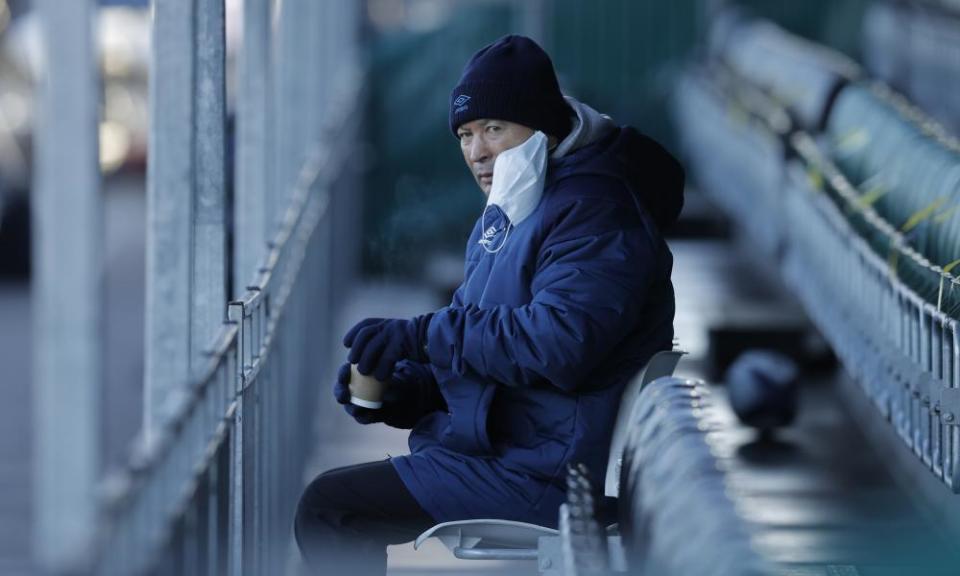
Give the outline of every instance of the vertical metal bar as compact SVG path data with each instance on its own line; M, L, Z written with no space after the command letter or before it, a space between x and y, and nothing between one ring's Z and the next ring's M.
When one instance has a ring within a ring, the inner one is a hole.
M271 82L270 75L270 0L245 0L243 16L243 42L239 52L238 73L239 90L237 100L237 148L234 252L236 256L234 272L234 298L242 297L266 249L267 234L269 230L265 203L268 186L268 158L267 135L270 128L267 121Z
M943 351L942 355L943 369L943 377L941 385L945 387L950 387L954 385L954 379L958 367L954 362L954 349L956 345L954 338L955 334L954 327L956 323L952 320L945 320L943 332ZM948 468L949 454L948 449L949 443L948 439L949 427L945 427L940 417L940 413L935 410L937 419L937 426L940 432L940 458L943 478L948 479ZM939 395L931 398L932 404L936 409Z
M273 508L271 532L274 536L274 562L279 563L290 525L288 519L286 494L297 493L287 488L291 478L292 472L288 466L289 450L296 449L286 431L297 422L283 408L290 397L300 392L287 368L281 370L274 387L273 404L273 416L276 422L273 450L275 451L273 465L278 470L273 485ZM303 311L298 302L291 302L301 313L285 317L284 323L289 327ZM301 343L294 338L287 338L289 348L295 352ZM298 357L298 363L303 360Z
M263 454L261 437L263 432L264 422L262 415L262 387L264 383L264 375L266 366L261 362L260 366L247 391L248 396L246 405L248 409L248 450L246 456L249 468L250 485L248 489L249 501L249 514L246 521L250 539L245 541L247 564L254 574L263 571L260 562L263 537L261 526L262 510L262 500L261 496L263 485L261 471Z
M897 301L899 320L898 340L899 378L897 385L897 392L900 398L901 430L901 435L908 447L912 450L912 438L910 426L910 395L906 385L906 368L910 358L909 334L911 318L909 314L906 296L897 283Z
M194 1L164 2L153 0L152 60L149 83L152 128L150 132L147 182L146 329L144 413L144 434L149 440L165 417L166 407L171 391L187 382L190 374L191 328L191 290L193 232L194 176L193 145L194 101Z
M957 453L960 448L960 427L951 425L945 427L946 445L942 448L947 457L944 461L944 476L949 479L949 486L955 490L960 482L960 466L957 465L960 460L960 454ZM960 388L960 336L957 329L957 324L954 320L951 324L951 339L953 343L953 372L949 386L953 388Z
M253 401L252 407L253 439L251 451L248 456L252 461L252 471L253 485L252 489L253 501L251 532L254 537L251 543L251 566L260 566L264 541L262 529L263 517L263 494L264 486L263 473L264 445L263 438L266 424L263 412L265 375L269 362L265 365L261 359L261 367L251 385L251 389Z
M150 81L152 129L150 135L148 177L147 281L145 431L148 439L167 417L172 393L180 391L204 365L204 352L223 320L225 300L225 240L224 157L225 90L224 75L224 0L188 0L180 2L154 2L153 58Z
M181 576L194 576L191 574L186 574L187 556L186 544L188 540L187 527L187 517L181 517L173 523L173 532L169 535L170 541L165 545L166 550L161 555L163 564L167 574Z
M195 183L193 265L191 340L191 376L195 377L205 366L205 352L217 335L226 313L225 220L226 216L224 143L225 139L225 15L224 0L196 0L196 39L195 98L196 106L194 127L195 155Z
M914 365L915 356L914 351L914 331L915 317L913 313L911 299L904 289L901 294L903 321L903 365L901 385L901 390L904 398L905 428L906 439L910 448L918 455L914 432L917 424L913 409L913 397L911 389L912 383L912 369Z
M296 422L283 409L285 397L300 392L295 385L296 380L290 376L299 372L298 368L305 359L297 353L300 342L291 337L286 336L286 345L296 358L295 365L288 364L280 367L278 375L275 379L272 411L275 421L273 445L274 456L272 464L279 472L274 479L272 497L273 501L272 528L275 552L274 562L278 562L282 554L283 546L287 541L286 536L291 525L288 521L287 507L285 497L284 484L288 482L291 472L286 464L288 454L284 453L284 446L292 446L285 432ZM285 316L286 333L296 320L299 314ZM303 308L299 307L299 302L292 302L302 314ZM291 387L290 392L285 392L285 384Z
M272 441L273 433L277 424L272 410L274 393L276 381L272 373L272 368L278 355L282 355L286 343L274 341L273 351L268 362L271 372L270 377L262 388L262 410L261 415L264 426L264 432L261 442L261 477L262 487L261 518L261 571L269 574L273 557L273 545L277 535L272 532L273 499L272 495L274 480L280 472L274 465L276 455Z
M918 308L920 316L921 358L920 366L922 371L927 372L936 379L938 366L934 359L939 359L938 349L935 353L935 344L936 320L931 310L926 307L923 302L918 300ZM921 420L922 434L922 456L928 467L933 468L932 451L932 429L931 414L929 410L929 405L924 402L926 390L919 388L917 395L918 412ZM924 382L923 378L919 378L918 384Z
M327 42L321 44L316 48L319 52L317 56L324 64L315 77L315 82L320 84L319 90L323 93L324 108L319 110L317 130L312 141L316 142L329 116L329 109L334 99L334 86L338 83L349 57L349 47L346 43L346 37L349 32L350 23L346 16L346 6L342 0L337 0L326 4L326 12L319 16L321 24L326 31Z
M201 556L200 528L199 511L197 505L197 499L199 495L196 491L187 505L182 521L182 565L181 569L184 576L197 576L200 572L200 566L199 561Z
M307 115L304 119L306 127L300 147L300 160L297 164L298 171L320 132L320 128L329 104L330 85L336 81L336 66L333 47L337 34L335 30L338 23L334 18L337 0L325 2L308 2L303 6L301 16L305 29L301 34L301 51L303 58L300 65L301 73L305 73L305 88L304 111ZM311 33L310 30L320 30L321 34Z
M903 411L904 439L909 449L913 450L914 446L912 430L912 395L909 388L910 383L908 367L912 364L912 345L911 334L913 318L909 309L909 301L906 292L898 285L901 319L901 330L900 359L901 363L899 389L903 404Z
M213 576L220 574L219 562L221 545L220 530L221 526L219 522L220 514L218 507L220 498L217 493L219 486L218 477L221 472L220 467L221 459L219 454L223 448L218 447L214 453L207 472L202 480L206 484L205 493L207 500L206 506L207 516L205 520L207 530L206 537L207 547L205 551L205 565L202 573Z
M272 373L272 368L278 355L283 353L284 343L273 340L271 353L267 358L266 368L271 371L270 377L260 382L260 403L261 409L258 417L262 424L258 457L260 473L260 514L259 518L260 538L260 568L262 573L269 573L272 549L272 545L275 535L271 533L271 517L272 511L271 490L274 477L279 473L272 465L274 455L270 440L276 423L271 412L273 388L275 383Z
M944 330L945 324L943 315L938 314L934 317L931 350L932 354L931 363L933 379L933 389L929 390L925 399L927 415L930 421L930 451L932 468L936 476L942 478L941 441L939 420L933 412L934 399L936 395L936 390L943 386L947 382L944 361Z
M38 484L35 501L34 549L39 566L52 572L68 569L85 560L95 520L94 487L99 474L98 410L102 370L100 285L102 278L102 206L99 188L98 141L98 78L93 46L94 9L90 0L62 3L55 0L41 0L36 3L43 28L47 67L41 81L39 121L35 145L34 292L35 477Z
M303 155L306 128L313 113L313 103L308 101L308 85L309 75L301 68L305 35L308 38L311 31L304 28L310 23L305 16L305 8L309 10L308 0L284 0L280 6L276 38L277 48L274 64L276 97L274 103L276 139L274 143L275 160L274 165L274 184L275 196L266 200L274 206L275 222L282 217L287 206Z
M225 544L226 551L227 572L232 576L239 576L243 574L244 508L245 497L244 472L244 398L243 391L245 370L247 359L246 345L247 333L245 329L245 312L243 303L231 303L228 308L229 319L238 325L236 351L235 370L231 392L236 399L232 422L230 422L229 465L223 468L225 481L229 481L230 498L227 505L229 510L228 533Z
M863 319L865 329L870 331L870 324L869 319L880 318L879 326L870 333L873 339L873 352L877 355L865 358L865 363L871 367L871 373L870 383L874 397L874 402L878 405L883 406L883 380L884 368L882 359L886 357L884 316L882 312L882 289L874 271L870 266L870 262L861 250L861 267L865 283L868 287L871 296L868 310Z
M901 334L902 330L900 324L900 303L896 289L891 275L887 279L891 282L890 313L892 341L891 345L893 373L890 379L891 387L891 398L894 402L892 413L894 425L897 432L902 438L903 434L902 400L900 390L899 371L899 360L901 353Z
M243 393L238 396L231 436L231 461L229 477L233 479L230 485L231 494L230 503L230 523L228 549L228 571L231 576L239 576L243 575L245 530L244 526L244 510L247 500L244 495L246 491L244 449L246 432L245 430Z
M912 297L909 301L911 308L911 349L910 354L912 363L910 377L908 384L911 397L911 411L913 423L912 434L915 454L922 460L926 459L926 464L930 463L924 452L925 434L924 418L919 396L916 392L921 373L928 369L925 356L926 350L924 343L925 324L922 302Z
M922 460L923 456L922 436L923 426L919 397L915 392L920 376L924 367L921 351L922 325L922 304L912 294L908 302L910 309L910 341L911 345L909 353L910 362L907 383L907 391L910 396L911 430L913 448L916 455Z
M898 313L895 290L892 277L888 272L881 275L878 270L878 281L881 282L884 295L883 315L886 319L886 329L883 333L890 336L886 339L890 369L886 372L885 385L885 394L890 407L889 412L890 421L895 427L899 426L899 399L897 394L896 361L898 351L897 324Z
M338 24L332 17L336 0L325 2L299 2L295 14L298 18L297 49L302 56L297 63L297 72L303 79L302 95L298 102L298 109L302 115L302 129L298 139L298 153L294 176L297 181L304 162L308 157L310 149L319 134L319 129L329 102L329 87L336 79L335 47L331 46L331 41L336 38L332 28ZM317 30L324 30L322 36L313 32Z
M233 479L230 475L232 454L231 450L233 433L230 427L227 427L227 436L219 450L217 468L218 472L216 480L217 484L216 495L218 502L217 508L218 514L217 521L218 531L218 552L216 562L218 570L209 573L218 576L227 576L230 572L230 555L231 548L230 539L231 535L230 522L232 487Z
M257 446L255 436L255 430L258 423L254 412L256 403L255 392L256 378L242 391L242 417L243 421L241 458L242 468L233 473L243 476L241 501L242 507L242 541L238 547L242 556L242 563L237 574L252 573L255 567L254 562L254 556L256 541L256 524L254 512L255 500L255 493L257 480L254 469Z

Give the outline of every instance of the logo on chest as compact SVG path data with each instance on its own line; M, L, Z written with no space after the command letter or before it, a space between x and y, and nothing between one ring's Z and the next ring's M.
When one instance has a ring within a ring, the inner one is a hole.
M482 220L483 229L478 243L489 253L497 253L503 248L509 235L511 227L509 220L500 208L495 205L489 205L485 211Z

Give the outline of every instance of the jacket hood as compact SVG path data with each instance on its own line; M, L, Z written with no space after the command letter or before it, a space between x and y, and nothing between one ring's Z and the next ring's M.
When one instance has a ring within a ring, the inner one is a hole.
M571 132L557 147L550 156L548 183L575 175L604 175L620 180L630 189L638 202L650 213L659 229L663 230L676 221L682 209L685 173L678 160L656 141L628 126L618 127L611 118L567 96L567 101L576 114Z
M550 156L555 159L559 159L577 150L602 139L618 128L610 117L595 110L589 106L580 102L573 98L565 96L565 100L575 114L570 133L563 139Z

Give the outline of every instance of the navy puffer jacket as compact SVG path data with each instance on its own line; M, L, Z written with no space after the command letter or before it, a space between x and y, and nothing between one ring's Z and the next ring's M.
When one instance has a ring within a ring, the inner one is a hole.
M671 280L672 256L659 231L677 219L683 200L683 169L659 144L628 127L619 128L585 106L571 100L578 117L574 130L549 159L545 188L535 212L511 229L501 251L492 254L480 246L482 221L478 220L467 244L464 280L450 305L434 313L426 334L431 370L447 407L422 416L409 435L410 455L392 458L393 465L414 497L438 522L472 518L501 518L554 526L565 494L564 474L567 463L584 462L602 486L613 425L624 386L655 352L672 348L674 296ZM488 239L507 232L506 214L488 209L485 224Z

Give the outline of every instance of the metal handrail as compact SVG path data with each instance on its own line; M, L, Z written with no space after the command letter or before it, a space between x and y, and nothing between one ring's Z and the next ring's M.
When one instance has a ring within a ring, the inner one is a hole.
M346 146L325 147L317 145L305 159L280 225L243 298L227 303L227 317L207 353L208 361L202 375L183 388L175 399L176 407L170 420L158 429L151 442L137 441L125 468L106 479L99 490L102 520L96 540L97 550L89 572L107 574L143 573L170 560L163 549L176 538L179 524L190 520L199 489L223 451L240 444L243 428L237 424L244 408L244 397L265 366L288 298L297 285L313 234L326 214L331 200L330 179L335 171L345 165ZM346 89L337 108L333 103L330 117L339 122L323 134L323 138L336 138L350 116L345 107L356 105L356 94ZM241 540L228 543L227 563L239 570L245 554ZM243 511L231 505L231 524L243 520ZM233 478L220 487L232 491ZM351 85L355 91L359 79L354 78Z
M793 204L803 217L806 232L795 226L797 259L805 250L803 236L823 238L825 234L809 230L811 226L827 226L844 242L834 248L849 252L850 266L845 269L846 276L856 275L859 282L873 294L879 294L893 311L878 327L876 318L864 317L856 305L852 305L853 316L837 308L821 289L796 282L801 298L865 392L897 429L904 441L930 470L955 492L960 492L960 470L958 466L956 425L960 419L955 399L944 395L944 391L957 390L960 386L960 340L958 336L958 321L939 310L890 273L888 264L851 228L834 203L821 196L800 196L801 190L796 190ZM832 283L833 275L828 274L820 280L830 285L832 294L849 296ZM798 274L801 263L787 263L785 274ZM883 329L891 321L894 334ZM872 350L872 360L861 357ZM871 287L862 282L873 282Z
M960 286L960 278L935 265L910 244L909 240L871 205L828 156L825 144L809 133L794 130L785 141L787 163L778 182L763 181L764 188L728 187L723 191L737 197L722 199L739 222L751 229L756 219L780 221L774 242L784 249L777 254L787 285L793 289L864 392L922 465L954 492L960 493L960 340L957 320L943 307L945 290ZM710 183L722 185L722 179L742 167L732 162L739 157L717 153L719 161L702 148L706 143L689 140L701 148L693 153L708 164ZM940 282L940 293L931 301L899 275L888 260L887 250L898 258L897 263ZM719 117L722 137L736 149L737 141L752 137L740 131L783 135L760 121L741 126ZM686 87L706 93L699 99L737 98L717 85L701 86L688 81ZM920 113L874 85L873 89L915 121ZM759 206L761 194L775 199L762 212L737 210L744 205ZM722 102L706 111L715 116L725 114ZM686 128L692 133L699 127L691 125ZM698 121L704 122L701 105ZM688 91L683 98L697 98Z

